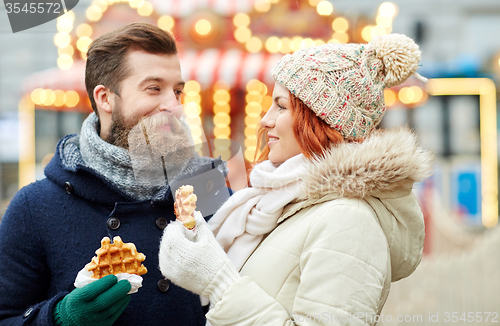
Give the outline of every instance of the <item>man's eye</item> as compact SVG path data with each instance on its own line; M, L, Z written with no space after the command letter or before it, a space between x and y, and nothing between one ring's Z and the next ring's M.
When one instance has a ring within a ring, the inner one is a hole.
M149 89L148 90L158 91L161 89L159 87L155 86L151 86L147 88Z

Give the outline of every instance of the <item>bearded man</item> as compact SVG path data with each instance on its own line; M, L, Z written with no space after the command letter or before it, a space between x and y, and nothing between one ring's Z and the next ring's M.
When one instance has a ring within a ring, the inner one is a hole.
M98 37L90 46L87 55L85 82L93 112L84 122L80 134L67 136L58 143L55 156L45 169L46 178L21 189L12 200L0 226L0 288L5 295L0 296L0 325L205 325L205 307L198 296L175 286L162 276L158 267L158 250L162 231L169 222L175 219L172 193L180 184L192 184L201 204L210 203L212 208L197 207L207 219L230 195L225 182L225 169L222 160L196 156L188 127L182 119L181 95L184 87L175 41L172 35L153 25L142 23L135 23ZM143 263L148 270L137 293L128 294L132 285L126 280L118 281L115 276L107 276L75 290L73 283L78 273L91 259L104 236L111 238L119 235L124 242L131 242L147 257Z

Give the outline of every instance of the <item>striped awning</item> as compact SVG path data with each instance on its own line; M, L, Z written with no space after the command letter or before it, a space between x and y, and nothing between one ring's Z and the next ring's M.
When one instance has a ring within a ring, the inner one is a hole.
M231 16L241 12L246 13L252 10L256 0L181 0L183 1L175 0L149 0L153 5L157 13L180 18L186 17L200 10L207 9L223 16Z
M245 87L246 83L253 79L257 79L269 85L274 83L269 73L271 69L283 55L281 54L257 53L250 53L237 49L219 50L221 49L206 49L199 51L191 50L183 51L179 56L181 63L182 74L185 81L192 80L198 81L203 89L209 87L218 81L223 81L232 88L238 88ZM86 93L84 79L85 62L81 60L74 63L72 67L67 70L63 70L56 68L35 73L29 76L25 81L23 85L23 92L28 93L37 88L57 90L58 89L66 91L73 90Z
M37 72L28 76L23 83L22 91L25 93L29 93L37 88L68 91L69 90L74 90L78 92L86 92L84 79L85 63L82 59L75 62L71 68L67 70L63 70L57 67Z
M201 51L186 51L180 55L182 73L185 80L196 80L204 89L218 81L226 82L230 87L243 88L247 82L253 79L257 79L267 84L273 83L269 73L271 68L276 64L283 55L281 54L255 53L249 53L236 49L232 49L224 51L216 49L209 49Z

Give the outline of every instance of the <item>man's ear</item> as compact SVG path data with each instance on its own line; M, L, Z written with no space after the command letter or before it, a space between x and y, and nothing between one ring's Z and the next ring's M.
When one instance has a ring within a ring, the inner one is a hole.
M106 87L102 85L97 85L94 89L93 94L96 105L98 109L103 111L109 114L111 114L114 106L114 101L113 96L111 90Z

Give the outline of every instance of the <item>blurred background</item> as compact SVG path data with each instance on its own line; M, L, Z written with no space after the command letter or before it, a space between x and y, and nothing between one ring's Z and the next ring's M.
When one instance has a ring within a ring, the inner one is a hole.
M80 0L73 10L52 21L25 31L12 33L5 7L0 7L0 221L10 200L20 187L43 177L43 169L53 155L57 141L66 134L79 133L82 122L92 110L84 87L84 68L87 48L91 41L103 33L134 21L151 22L173 33L178 41L183 77L187 81L183 103L194 138L229 139L234 142L216 141L212 154L229 161L240 148L246 163L253 158L256 143L255 128L270 105L273 83L269 74L270 68L285 54L302 48L330 42L345 43L367 43L375 36L390 33L402 33L414 38L422 50L421 68L417 71L429 80L426 84L413 76L401 86L385 90L385 99L388 110L380 127L388 128L406 125L414 129L423 148L433 151L436 157L435 174L417 186L415 192L421 204L426 224L426 236L423 261L413 275L393 285L379 325L420 325L424 324L485 325L500 324L500 253L500 235L498 229L498 122L497 114L500 60L500 0L396 0L389 2L373 0L101 0ZM244 187L245 182L233 181L233 189Z

